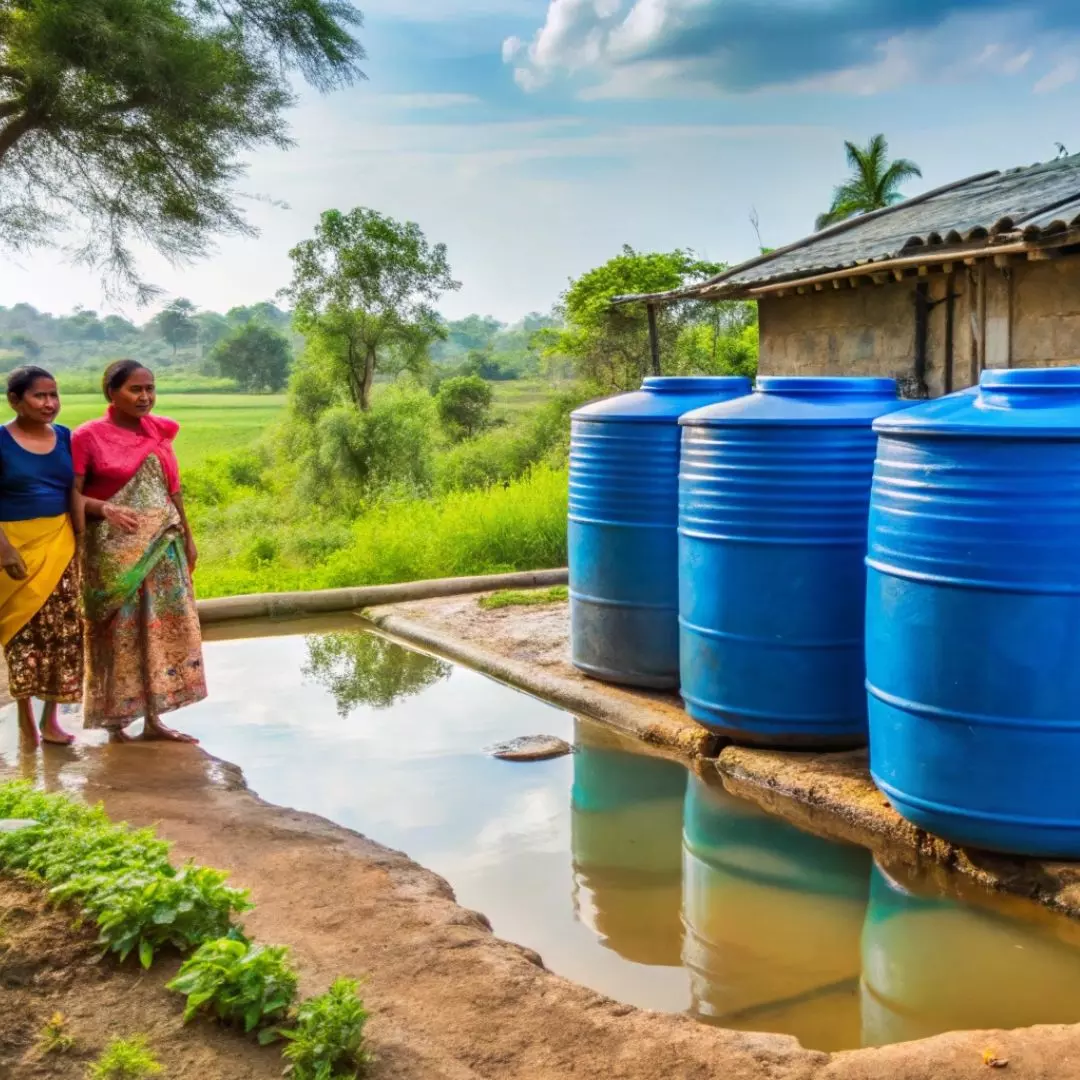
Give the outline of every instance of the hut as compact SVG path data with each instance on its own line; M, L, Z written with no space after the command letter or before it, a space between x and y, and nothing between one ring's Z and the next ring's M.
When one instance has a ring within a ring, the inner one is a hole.
M906 397L934 397L975 384L982 368L1080 364L1080 154L1025 168L980 174L940 187L885 209L852 218L680 291L620 298L616 302L646 302L654 328L656 306L684 300L752 300L758 303L760 331L759 373L803 375L887 375L897 378Z

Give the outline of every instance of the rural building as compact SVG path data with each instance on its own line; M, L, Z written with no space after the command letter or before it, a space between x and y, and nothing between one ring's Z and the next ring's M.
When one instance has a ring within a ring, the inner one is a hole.
M935 396L975 384L982 368L1080 364L1080 154L1031 167L977 175L844 222L731 269L710 280L676 292L642 297L651 307L683 298L756 300L759 305L761 374L894 375L908 397Z

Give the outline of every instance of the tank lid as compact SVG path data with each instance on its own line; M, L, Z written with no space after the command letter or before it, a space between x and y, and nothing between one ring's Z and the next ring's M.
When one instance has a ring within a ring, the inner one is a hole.
M682 413L718 402L749 395L751 388L749 379L739 376L700 377L654 376L645 379L640 390L625 393L592 402L574 411L571 416L574 421L673 423Z
M866 426L878 416L891 410L906 408L910 403L898 399L896 379L880 377L763 376L758 378L752 395L686 412L679 422L687 426L724 427L736 424L753 424L769 426Z
M897 392L896 380L892 378L877 377L762 376L757 379L755 388L761 393L804 395L880 395L895 396Z
M744 394L750 390L748 378L741 376L649 376L643 380L641 390L660 393L687 393L708 392L714 390L725 392L734 390Z
M978 435L989 438L1080 438L1080 367L1051 367L1034 369L987 369L981 373L979 385L920 405L900 415L885 417L875 423L875 430L882 433L952 435Z

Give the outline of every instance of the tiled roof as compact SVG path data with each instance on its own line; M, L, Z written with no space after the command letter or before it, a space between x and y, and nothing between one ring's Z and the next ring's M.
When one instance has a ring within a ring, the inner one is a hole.
M975 176L899 203L892 207L845 221L772 253L737 266L708 281L653 298L660 300L692 296L736 296L756 287L859 267L892 259L937 254L967 248L992 248L1012 242L1036 242L1080 227L1080 154L1029 167Z

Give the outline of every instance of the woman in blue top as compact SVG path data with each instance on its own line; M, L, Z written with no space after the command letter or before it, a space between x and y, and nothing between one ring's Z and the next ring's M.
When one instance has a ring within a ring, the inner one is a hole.
M56 721L57 704L81 701L83 676L83 633L78 603L79 587L75 529L81 530L81 503L75 495L70 430L53 423L61 408L55 379L41 367L27 366L14 370L7 380L8 401L17 416L0 429L0 571L0 637L8 667L9 690L18 703L20 728L25 739L36 746L42 738L49 743L67 744L74 740ZM39 725L35 721L31 697L46 702Z

